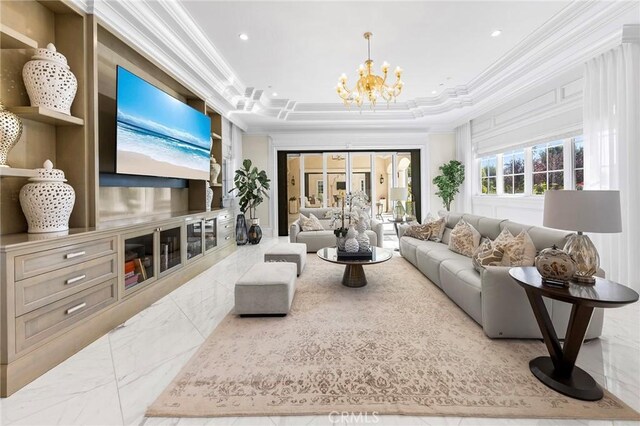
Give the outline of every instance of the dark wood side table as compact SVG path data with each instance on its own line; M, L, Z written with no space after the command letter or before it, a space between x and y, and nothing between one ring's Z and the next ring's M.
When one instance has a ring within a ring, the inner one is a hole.
M536 358L530 361L529 365L532 373L547 386L563 394L581 400L594 401L603 398L603 392L594 379L585 371L575 366L575 362L584 339L594 308L610 308L619 307L638 301L639 294L627 287L605 279L597 278L595 284L583 285L571 282L567 287L555 287L543 284L540 275L535 267L517 267L510 269L509 274L525 290L550 355ZM543 300L542 296L573 304L563 346L561 345Z

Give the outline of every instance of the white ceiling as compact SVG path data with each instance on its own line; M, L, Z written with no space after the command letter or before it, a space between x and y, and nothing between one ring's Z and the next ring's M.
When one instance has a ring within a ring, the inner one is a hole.
M361 35L366 31L372 31L372 57L378 70L384 59L394 67L399 64L405 71L403 78L406 84L402 100L436 96L445 88L466 84L488 67L570 2L564 1L544 1L406 2L286 2L279 1L238 2L184 1L183 6L246 86L262 90L267 97L273 98L272 93L277 92L279 97L302 103L340 103L335 91L338 76L344 72L349 76L349 86L355 82L357 66L366 59L366 41ZM495 29L502 29L502 35L494 38L489 35ZM249 41L243 41L237 36L241 33L249 34Z

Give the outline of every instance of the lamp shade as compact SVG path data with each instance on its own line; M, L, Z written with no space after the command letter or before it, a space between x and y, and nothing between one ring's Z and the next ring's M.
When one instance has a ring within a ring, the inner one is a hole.
M582 232L607 233L617 233L622 231L621 220L620 195L619 191L611 190L550 190L545 192L543 224L546 227Z
M389 192L389 199L392 200L398 201L399 200L406 200L408 197L408 189L405 187L392 187Z

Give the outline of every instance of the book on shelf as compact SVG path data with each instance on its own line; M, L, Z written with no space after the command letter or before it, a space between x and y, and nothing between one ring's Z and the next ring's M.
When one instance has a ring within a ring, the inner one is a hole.
M147 278L146 268L144 266L141 259L137 258L133 260L135 263L135 271L142 275L143 280L146 280Z
M125 289L132 286L133 285L138 283L138 281L140 274L136 273L130 277L125 279Z
M132 270L133 271L125 273L125 281L128 277L129 278L133 276L137 274Z
M135 262L132 260L125 262L124 269L125 274L132 273L135 271Z

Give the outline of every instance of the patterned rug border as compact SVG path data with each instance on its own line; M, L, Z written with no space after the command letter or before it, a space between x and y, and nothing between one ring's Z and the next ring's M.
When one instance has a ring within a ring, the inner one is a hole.
M221 321L171 382L148 409L145 415L149 417L186 418L243 417L262 416L326 416L336 412L368 413L383 416L391 415L437 417L463 417L528 419L625 420L640 421L640 414L608 390L604 389L605 396L602 401L590 402L574 400L549 389L539 383L532 374L530 378L551 394L548 399L551 405L566 401L570 404L583 404L596 412L585 413L586 409L567 413L563 410L558 413L543 413L532 407L515 409L502 406L451 406L445 409L441 406L426 406L408 407L401 404L359 405L346 405L324 406L311 409L307 406L275 406L271 409L255 410L225 408L222 412L195 412L185 411L177 392L186 386L184 377L188 378L187 382L193 381L193 376L190 372L203 354L211 351L210 345L211 341L229 339L228 330L241 321L243 327L256 328L256 321L235 316L232 311ZM309 253L307 268L298 279L298 283L309 276L309 269L320 267L326 270L331 268L333 274L326 274L328 280L340 280L343 268L338 265L326 265ZM396 256L385 265L374 266L379 270L385 267L395 269L408 265L430 288L431 293L442 291L401 257ZM307 295L298 289L291 314L282 318L259 318L262 327L265 323L280 323L287 320L296 321L291 317L296 314L295 306ZM481 331L481 328L454 303L444 296L440 302L449 305L445 309L456 310L470 323ZM543 347L542 343L535 340L495 339L507 343L537 342ZM369 267L367 273L371 285L378 275L370 273L374 267ZM177 401L173 403L162 403L165 399ZM611 407L610 400L620 407ZM190 396L185 399L197 398L198 396ZM323 398L332 398L328 394ZM249 395L245 399L253 399Z

